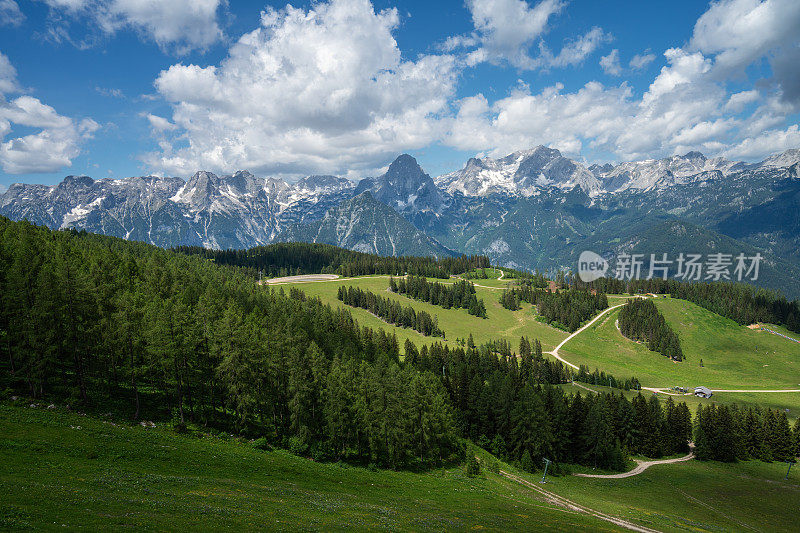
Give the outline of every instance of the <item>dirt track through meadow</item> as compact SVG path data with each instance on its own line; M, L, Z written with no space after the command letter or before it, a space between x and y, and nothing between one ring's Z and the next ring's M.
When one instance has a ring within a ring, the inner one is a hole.
M612 516L581 505L559 495L544 489L540 485L533 483L513 474L501 470L500 474L505 477L535 491L544 497L547 502L556 505L563 507L571 511L577 512L595 517L623 528L642 533L658 533L658 530L639 525L621 518Z

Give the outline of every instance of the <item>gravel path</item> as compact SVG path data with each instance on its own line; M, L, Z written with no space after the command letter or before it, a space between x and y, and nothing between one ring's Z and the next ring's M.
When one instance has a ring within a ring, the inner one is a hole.
M312 282L333 281L341 278L339 275L331 274L308 274L306 275L288 276L269 279L262 281L266 284L270 285L277 284L300 283Z
M614 306L613 306L606 309L601 312L585 325L574 332L565 339L553 350L545 353L551 355L563 363L574 369L580 369L577 365L569 362L561 357L558 352L566 343L589 327L606 314L616 308L621 307L626 304L619 304Z
M685 456L677 458L661 460L645 461L635 459L637 466L633 469L627 472L616 474L609 474L605 475L601 474L585 474L579 473L573 475L581 477L611 479L625 478L640 474L650 467L659 464L669 464L688 461L694 458L694 453L691 452Z
M600 512L576 503L568 499L546 490L539 485L528 481L513 474L501 470L500 474L507 478L523 485L535 491L544 497L547 502L556 505L563 507L571 511L589 515L626 529L643 533L656 533L659 531L647 527L638 525L632 522Z

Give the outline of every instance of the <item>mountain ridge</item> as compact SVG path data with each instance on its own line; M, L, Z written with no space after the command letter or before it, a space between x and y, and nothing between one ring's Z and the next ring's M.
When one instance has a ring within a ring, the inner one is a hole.
M95 180L86 176L67 176L59 185L14 184L0 196L0 214L16 220L24 218L54 228L76 228L164 246L192 245L220 249L241 249L287 239L313 240L324 227L325 238L319 241L386 254L427 254L462 253L487 255L499 264L522 269L561 269L570 267L581 248L634 238L638 229L669 220L695 225L759 250L791 265L800 265L800 228L790 222L798 204L796 191L800 166L800 149L788 150L757 163L736 162L692 152L660 159L588 166L565 157L557 150L540 146L499 158L469 159L461 170L432 179L411 155L402 154L380 176L361 179L358 183L333 175L307 176L292 184L273 177L257 177L245 170L223 175L200 170L187 179L151 176ZM359 239L337 231L335 222L358 229ZM351 201L367 193L370 200Z
M452 256L456 254L419 230L412 224L389 206L375 199L369 191L365 191L327 211L323 218L313 222L289 226L276 236L275 242L290 242L297 241L330 244L361 252L387 256L427 255L437 257Z

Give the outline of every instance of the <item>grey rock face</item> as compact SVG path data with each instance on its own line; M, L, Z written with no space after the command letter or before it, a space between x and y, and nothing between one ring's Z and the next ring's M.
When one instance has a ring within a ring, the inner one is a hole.
M366 191L329 210L322 219L306 224L297 224L286 228L276 237L276 241L298 241L330 244L363 252L387 256L422 255L442 257L454 254L416 228L392 208L374 199L370 192Z

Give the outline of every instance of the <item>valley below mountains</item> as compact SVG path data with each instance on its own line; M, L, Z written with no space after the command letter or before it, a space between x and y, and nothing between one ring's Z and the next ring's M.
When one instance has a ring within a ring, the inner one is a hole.
M54 228L84 230L167 247L193 245L219 249L240 249L277 242L297 241L326 243L379 255L429 255L484 254L496 264L519 269L551 271L575 268L579 253L590 249L609 259L621 253L666 254L690 253L763 254L758 284L783 291L788 297L800 297L800 221L800 149L792 149L755 164L707 157L696 151L663 159L588 166L564 156L557 150L541 146L499 158L470 158L462 169L432 179L410 155L400 155L383 175L354 182L338 176L309 176L291 184L279 179L257 177L245 170L222 176L200 170L188 179L151 176L95 180L86 176L69 176L56 186L16 184L0 195L0 215Z

